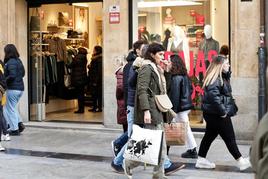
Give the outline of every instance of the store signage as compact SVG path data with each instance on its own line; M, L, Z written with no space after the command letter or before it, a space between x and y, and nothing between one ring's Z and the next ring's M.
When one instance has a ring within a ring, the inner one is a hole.
M109 9L109 23L112 24L119 24L120 22L120 9L119 5L112 5L114 6L110 6Z

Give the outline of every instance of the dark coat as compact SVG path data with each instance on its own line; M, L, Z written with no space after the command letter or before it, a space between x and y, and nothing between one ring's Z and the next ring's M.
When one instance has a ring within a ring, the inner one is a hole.
M71 64L68 65L68 67L72 69L71 76L71 82L72 86L84 86L86 84L87 76L86 68L87 62L87 58L85 54L78 54L74 59Z
M143 125L144 123L144 111L146 110L150 110L151 116L151 124L155 125L158 124L163 123L163 115L161 111L157 108L155 101L155 95L159 95L161 93L160 88L159 79L156 73L151 65L143 65L138 71L137 85L137 89L135 98L134 117L134 123L137 124Z
M11 90L15 90L24 91L24 85L23 78L25 75L25 70L21 60L19 59L11 58L10 60L9 58L5 64L5 74L7 86L7 89Z
M229 78L227 75L223 74L223 86L221 85L220 78L219 78L212 84L205 87L204 91L204 95L202 98L202 105L201 107L204 113L211 114L215 114L220 116L224 116L226 114L229 116L234 116L238 110L237 106L235 104L234 100L232 96L232 91Z
M124 66L123 73L123 77L124 93L125 91L124 95L125 105L125 109L127 108L128 92L128 84L129 72L130 68L132 65L137 56L133 51L130 51L126 59L128 63Z
M116 91L117 107L117 123L120 124L127 124L127 117L125 107L124 98L123 81L123 72L122 68L119 68L116 72L115 74L117 79Z
M128 92L127 105L130 106L134 107L135 101L136 86L137 82L137 78L138 74L136 70L135 71L132 65L129 71L128 84Z
M187 75L181 76L183 75L173 75L171 78L170 91L169 96L172 103L174 112L178 113L179 112L188 110L192 108L193 106L191 97L192 89L191 83Z
M96 55L92 57L90 65L88 67L88 74L89 82L90 86L93 86L98 88L102 88L102 54L98 54L100 55Z

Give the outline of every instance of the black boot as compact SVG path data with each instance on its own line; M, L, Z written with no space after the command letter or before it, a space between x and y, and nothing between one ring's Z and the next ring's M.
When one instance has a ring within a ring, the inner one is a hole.
M73 113L84 113L84 109L78 109L78 110Z
M21 133L24 131L25 127L25 125L21 122L18 123L19 131Z
M167 145L167 155L169 155L170 146Z
M190 149L183 153L181 155L182 158L191 158L195 159L198 158L197 152L195 147L194 149Z

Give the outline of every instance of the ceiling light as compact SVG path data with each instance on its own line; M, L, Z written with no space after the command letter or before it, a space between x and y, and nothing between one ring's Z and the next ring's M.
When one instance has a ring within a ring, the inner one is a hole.
M202 5L202 3L200 2L196 2L183 0L179 1L178 0L176 1L142 1L138 2L138 8L142 8L157 7L174 6L189 6L198 5Z

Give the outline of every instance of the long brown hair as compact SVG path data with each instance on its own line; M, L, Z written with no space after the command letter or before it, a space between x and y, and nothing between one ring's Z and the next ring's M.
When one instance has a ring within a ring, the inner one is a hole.
M185 64L179 55L173 54L175 55L171 55L170 57L170 61L171 59L172 65L170 71L171 74L174 75L187 75L187 70Z

